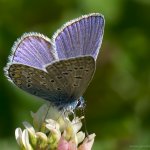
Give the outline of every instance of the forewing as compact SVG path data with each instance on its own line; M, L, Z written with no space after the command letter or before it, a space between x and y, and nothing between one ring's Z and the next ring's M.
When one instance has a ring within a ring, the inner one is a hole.
M50 39L41 34L35 33L26 33L16 42L15 43L12 49L12 54L10 57L9 64L14 63L18 63L22 64L27 65L38 68L43 68L44 65L52 62L57 59L57 54L53 47L52 43L51 43Z
M104 17L101 15L96 13L94 14L86 15L71 21L65 24L61 29L57 31L53 38L59 58L62 59L73 57L88 55L90 55L96 59L99 52L99 51L102 41L104 29Z

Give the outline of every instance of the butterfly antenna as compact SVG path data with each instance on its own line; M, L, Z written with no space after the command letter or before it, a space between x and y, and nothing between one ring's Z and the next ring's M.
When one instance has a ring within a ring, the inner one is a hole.
M84 116L83 120L83 124L85 129L85 134L87 138L89 135L87 129L86 121L85 110L85 106L81 109L81 113L83 117Z
M48 108L43 120L42 121L42 122L40 126L40 131L42 129L43 123L47 122L46 121L47 116L50 109L51 105L52 104L48 103Z
M51 104L49 102L48 108L43 121L45 122L48 115L49 109L50 111Z

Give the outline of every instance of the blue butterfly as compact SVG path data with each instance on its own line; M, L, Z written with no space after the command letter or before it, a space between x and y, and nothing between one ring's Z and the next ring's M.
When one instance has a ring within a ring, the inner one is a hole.
M104 17L96 12L91 14L82 16L67 23L61 28L56 32L51 40L47 37L41 34L37 33L26 33L19 39L15 43L12 49L12 53L9 58L9 62L5 68L5 73L9 80L23 90L31 94L39 97L44 99L48 101L55 107L59 110L73 110L76 108L81 106L84 102L82 96L89 84L94 74L96 61L102 41L104 30Z

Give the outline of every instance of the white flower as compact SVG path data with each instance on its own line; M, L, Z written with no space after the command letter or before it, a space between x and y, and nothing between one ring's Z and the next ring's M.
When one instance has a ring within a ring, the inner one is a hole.
M42 105L36 113L31 112L31 114L33 118L33 127L30 123L26 122L22 122L25 128L22 132L22 128L17 128L15 132L16 139L19 146L20 146L21 150L73 150L91 150L94 141L95 135L96 134L89 135L89 136L85 138L85 133L81 131L80 130L82 126L82 122L81 121L84 117L79 118L75 117L72 121L68 118L70 117L63 116L60 112L53 108L52 107L49 111L49 106L45 105ZM81 143L83 143L79 146L77 146Z

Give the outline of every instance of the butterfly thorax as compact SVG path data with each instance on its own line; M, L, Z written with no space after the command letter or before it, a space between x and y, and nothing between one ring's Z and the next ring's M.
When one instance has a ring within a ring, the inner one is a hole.
M53 102L54 107L55 107L60 111L64 111L65 113L65 111L69 112L73 112L75 109L79 109L84 107L85 105L84 106L85 103L83 97L81 97L77 99L73 99L73 98L68 100L62 101L62 100L58 102L54 101L56 102Z

